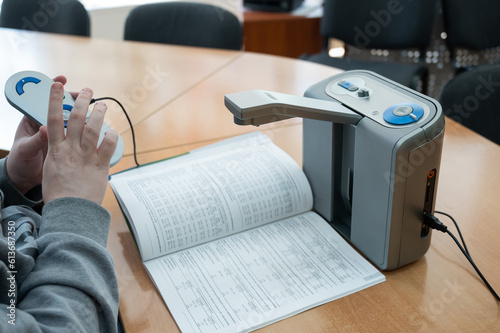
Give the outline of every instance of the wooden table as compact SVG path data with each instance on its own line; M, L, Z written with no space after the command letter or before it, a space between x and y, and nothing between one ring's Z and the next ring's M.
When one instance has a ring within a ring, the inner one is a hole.
M148 90L148 99L130 107L138 141L139 161L143 163L183 153L201 146L256 129L234 125L230 114L223 105L223 94L242 90L259 88L300 95L310 85L338 72L332 68L290 59L246 53L124 42L114 42L40 34L32 37L35 42L20 45L15 57L7 57L17 51L8 41L19 36L18 32L0 29L1 54L4 61L0 66L0 80L5 81L11 73L30 67L52 75L63 73L70 79L68 86L76 90L85 85L92 87L98 96L106 95L121 98L143 84L147 66L164 69L172 75L172 79L166 79L155 89ZM446 234L434 233L432 245L425 257L417 262L392 272L385 272L387 281L373 287L313 309L261 329L265 332L491 332L500 330L499 307L450 238ZM460 224L472 256L492 285L500 291L500 225L498 215L500 192L500 147L449 119L447 124L436 208L452 214ZM142 265L139 255L110 187L103 204L113 216L107 247L114 258L120 293L120 311L127 332L179 332L175 322ZM293 119L259 127L301 164L301 120ZM125 140L126 154L120 163L112 169L113 173L133 166L129 131L120 113L112 111L107 121L114 124ZM3 137L13 134L14 128L5 128L5 117L13 117L18 114L4 103L0 110L0 127ZM452 224L443 218L452 230Z
M51 77L62 74L68 77L67 90L77 91L91 84L95 97L111 96L120 100L129 112L134 123L139 123L202 81L241 56L239 52L220 50L212 50L205 52L193 52L192 48L168 46L150 43L146 48L143 43L133 42L124 43L81 37L74 37L37 33L7 29L0 29L0 80L3 92L3 84L14 73L25 70L34 70L42 72ZM0 149L10 149L16 127L21 118L21 114L13 109L2 96L0 100ZM120 132L129 128L121 110L111 102L106 122Z

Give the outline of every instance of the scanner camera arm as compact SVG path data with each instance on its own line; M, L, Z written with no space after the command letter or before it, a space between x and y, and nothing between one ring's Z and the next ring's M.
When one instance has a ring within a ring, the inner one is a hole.
M256 126L281 120L296 117L328 121L333 123L344 124L356 124L362 119L361 115L349 109L338 102L316 99L260 90L249 90L225 95L225 105L231 112L234 116L234 122L239 125L252 125Z

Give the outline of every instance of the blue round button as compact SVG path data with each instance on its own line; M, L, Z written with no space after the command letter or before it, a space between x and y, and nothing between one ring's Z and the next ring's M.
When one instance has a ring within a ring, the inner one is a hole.
M415 103L403 103L390 106L384 112L383 117L385 121L391 124L396 125L405 125L410 124L416 122L424 115L424 111L423 107Z
M63 113L64 127L67 128L67 124L69 119L70 114L71 110L72 112L73 106L68 104L63 104Z

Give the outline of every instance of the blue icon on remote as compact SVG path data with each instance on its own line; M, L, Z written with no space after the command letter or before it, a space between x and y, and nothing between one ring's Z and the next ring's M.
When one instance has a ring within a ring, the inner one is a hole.
M41 80L37 78L33 77L26 77L17 82L16 86L16 90L19 95L21 95L25 92L24 89L24 85L28 83L33 83L38 84Z

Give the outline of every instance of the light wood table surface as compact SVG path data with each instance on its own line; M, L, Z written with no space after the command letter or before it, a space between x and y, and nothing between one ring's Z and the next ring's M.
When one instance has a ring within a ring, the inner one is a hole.
M4 84L11 75L20 71L29 70L39 71L51 77L64 74L68 79L66 90L77 91L88 86L94 90L94 97L115 97L123 103L135 124L142 121L158 110L225 66L241 56L241 52L221 50L211 50L201 53L193 48L131 42L122 42L21 31L10 29L0 29L0 85L2 93L0 100L0 149L10 149L16 128L22 115L11 107L3 96ZM120 133L129 128L128 124L120 108L112 102L107 102L109 108L106 122Z
M256 128L236 126L223 104L223 94L249 89L265 89L300 95L311 85L338 72L334 69L301 61L257 54L124 42L114 42L34 33L33 43L22 43L17 50L10 41L22 35L10 30L0 29L1 54L3 61L0 65L0 81L4 82L14 72L26 69L35 69L51 75L64 74L69 78L68 88L91 86L99 97L105 95L121 99L142 83L148 72L144 68L157 66L172 74L172 79L163 81L157 88L148 90L148 99L130 109L136 131L140 162L144 163L180 154L222 139L251 131L260 130L269 135L275 142L301 164L302 142L301 120L293 119ZM392 272L384 272L388 281L357 293L323 305L261 329L268 332L500 332L500 306L490 294L451 239L445 234L434 232L431 247L423 259ZM500 147L451 120L447 120L436 209L448 212L458 220L472 257L493 286L500 291L500 203ZM103 203L113 216L107 247L114 258L120 293L120 312L127 332L178 332L178 327L143 267L137 250L110 187ZM120 163L111 169L112 174L133 166L130 133L121 113L112 111L107 121L117 128L125 140L126 154ZM0 142L13 133L17 125L13 110L4 101L0 105ZM453 231L452 222L441 218ZM6 126L6 117L15 119Z

